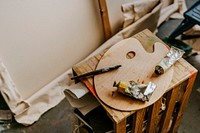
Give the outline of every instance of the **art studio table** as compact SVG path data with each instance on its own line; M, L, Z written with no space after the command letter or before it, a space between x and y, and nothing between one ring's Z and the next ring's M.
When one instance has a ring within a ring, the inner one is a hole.
M127 111L122 111L114 109L108 106L98 99L94 89L93 78L87 78L81 80L88 88L94 95L99 101L106 111L109 118L113 121L114 131L116 133L123 133L127 132L127 124L131 125L131 130L133 133L150 132L148 133L163 132L161 133L168 132L176 132L179 126L186 106L188 102L197 73L197 70L185 60L182 58L174 64L174 70L172 79L170 84L168 88L164 94L154 103L148 107L137 110ZM87 60L80 63L73 67L73 71L78 75L91 71L95 70L98 63L106 50L105 50L100 53L92 57ZM143 31L138 33L133 36L135 38L139 40L143 46L147 51L153 51L152 47L155 42L159 42L163 43L162 41L148 30Z

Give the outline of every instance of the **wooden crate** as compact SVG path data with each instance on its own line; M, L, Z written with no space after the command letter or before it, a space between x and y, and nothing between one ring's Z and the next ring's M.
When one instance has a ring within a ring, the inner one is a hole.
M121 111L110 108L100 101L96 95L93 84L93 78L89 78L81 80L96 97L105 109L108 115L113 122L114 128L115 133L123 133L127 132L126 127L127 123L131 125L132 129L131 129L133 133L140 133L145 132L154 133L159 132L157 133L163 132L161 133L168 132L175 132L177 131L181 121L185 107L186 107L194 82L197 74L197 70L195 68L182 58L177 62L175 63L174 68L174 73L173 78L168 89L164 95L157 101L152 105L146 108L140 110L130 111ZM73 71L77 74L82 74L91 71L95 69L99 61L106 50L104 50L99 54L73 67ZM155 42L163 42L148 30L145 30L133 36L139 40L147 51L152 51L154 47L152 47Z

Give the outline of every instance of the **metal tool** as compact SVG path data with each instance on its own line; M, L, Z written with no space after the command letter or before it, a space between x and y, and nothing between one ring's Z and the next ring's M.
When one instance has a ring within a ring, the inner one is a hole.
M95 75L103 73L114 70L122 66L123 65L117 65L115 66L109 67L96 70L90 72L80 75L72 77L71 80L77 79L84 78L88 76Z

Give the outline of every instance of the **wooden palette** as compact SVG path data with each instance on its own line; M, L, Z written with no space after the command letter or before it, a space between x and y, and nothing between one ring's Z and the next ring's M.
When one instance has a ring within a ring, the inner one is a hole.
M173 65L165 74L158 76L153 76L154 71L155 67L166 54L168 53L169 49L165 45L158 42L154 43L154 52L150 53L146 52L141 43L137 39L133 38L129 38L119 42L111 47L103 56L98 64L97 69L113 66L120 64L123 66L112 71L94 76L94 83L96 92L99 99L107 105L113 108L118 110L129 111L136 110L147 107L157 101L165 92L169 86L173 75ZM130 81L132 80L138 83L147 83L151 81L157 85L156 89L148 102L143 102L129 97L119 93L112 94L117 88L113 86L114 81L118 82L121 81Z

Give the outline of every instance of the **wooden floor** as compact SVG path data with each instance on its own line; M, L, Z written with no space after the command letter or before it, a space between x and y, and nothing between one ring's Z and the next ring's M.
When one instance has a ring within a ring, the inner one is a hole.
M4 124L0 123L0 132L3 133L72 133L73 129L74 129L76 124L77 124L77 119L74 115L73 113L73 109L70 105L66 99L64 99L61 103L54 108L50 110L43 115L38 122L34 123L32 126L26 127L23 126L14 121L9 124ZM200 128L199 124L200 120L200 103L199 105L200 97L200 91L196 91L200 88L200 74L198 74L197 79L190 98L181 123L178 133L200 133ZM180 20L171 20L160 26L158 31L157 36L161 38L168 36L177 26L180 22ZM200 71L200 55L195 55L197 56L190 56L185 59L189 62ZM96 119L91 120L97 125L95 125L96 131L102 132L101 131L102 123L98 123ZM4 109L7 108L4 102L2 97L0 97L0 109ZM197 0L187 0L187 5L190 6ZM99 119L102 116L98 116Z

